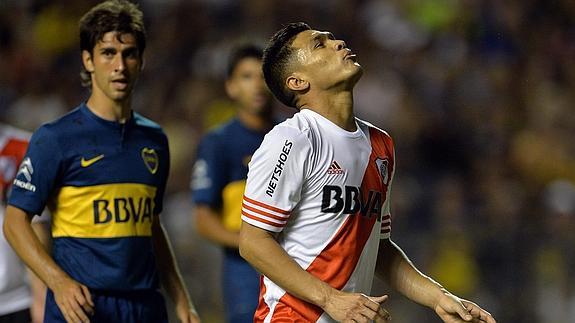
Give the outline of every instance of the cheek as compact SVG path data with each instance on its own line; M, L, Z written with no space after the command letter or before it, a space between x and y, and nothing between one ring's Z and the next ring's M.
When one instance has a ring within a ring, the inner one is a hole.
M140 73L143 67L142 65L138 63L134 63L131 67L132 68L130 68L133 73Z

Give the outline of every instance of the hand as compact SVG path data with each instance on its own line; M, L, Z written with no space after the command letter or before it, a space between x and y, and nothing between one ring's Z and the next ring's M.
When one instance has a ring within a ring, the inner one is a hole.
M468 322L479 323L483 322L490 323L497 323L490 313L484 310L475 303L462 299L448 292L444 292L444 295L439 300L434 309L435 311L442 320L447 323L455 323Z
M384 323L390 321L391 318L389 314L381 305L387 300L388 296L386 295L377 297L373 297L362 294L341 292L336 290L328 298L324 310L332 319L342 322L369 322L374 321L378 323Z
M186 304L176 306L176 313L179 320L183 323L201 323L201 321L197 312L193 306L188 303L184 303Z
M94 304L91 298L91 295L87 287L70 278L65 278L52 289L53 291L55 300L66 321L71 323L82 322L90 322L89 316L94 315Z

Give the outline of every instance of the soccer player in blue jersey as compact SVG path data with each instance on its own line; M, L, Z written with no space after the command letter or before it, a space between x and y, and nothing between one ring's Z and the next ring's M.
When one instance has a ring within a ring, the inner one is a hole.
M48 286L45 315L45 322L168 322L164 299L158 290L161 283L175 304L178 318L183 322L200 322L179 273L165 232L159 220L169 168L168 141L160 126L135 112L131 108L133 88L143 67L143 54L146 43L142 12L133 4L124 0L109 0L94 7L81 18L80 36L84 83L92 88L88 100L66 115L39 128L32 136L28 150L15 179L5 218L4 231L7 239L20 257ZM52 220L53 251L50 257L32 231L30 221L33 215L41 213L46 205L51 210Z
M244 45L234 49L229 60L227 78L225 85L228 96L235 101L237 108L237 115L234 119L210 132L203 138L199 146L192 181L192 196L194 204L194 215L199 233L208 240L223 247L224 253L222 280L226 320L230 322L252 322L254 312L257 306L259 290L259 275L238 253L239 232L241 221L241 204L247 173L247 166L252 154L260 146L265 134L273 127L271 104L271 95L266 86L261 69L263 50L255 45Z

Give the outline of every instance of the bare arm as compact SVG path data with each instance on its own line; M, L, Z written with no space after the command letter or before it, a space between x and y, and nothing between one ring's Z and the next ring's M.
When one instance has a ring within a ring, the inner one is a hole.
M225 228L222 223L220 214L210 206L201 204L194 207L194 212L196 223L196 227L200 235L206 239L216 244L221 245L226 247L237 248L239 247L239 233L230 231Z
M54 293L56 302L68 322L87 321L89 317L85 314L92 314L94 305L87 287L75 281L57 265L47 252L43 245L34 232L31 224L32 214L28 214L22 210L9 205L6 210L5 220L3 226L4 234L7 240L18 255L24 262Z
M28 268L31 292L32 294L32 302L30 310L31 314L32 322L35 323L43 322L44 318L44 310L46 294L46 285ZM50 250L51 246L49 223L43 222L32 222L32 227L36 235L47 251Z
M307 302L317 305L333 318L339 321L354 320L358 322L367 322L374 319L382 322L387 317L387 313L380 306L387 298L387 296L377 297L368 297L364 295L341 292L302 269L281 247L274 238L273 234L244 222L240 232L240 254L244 258L261 273L292 295Z
M190 322L199 323L200 319L188 293L183 280L176 264L175 258L170 244L164 229L159 220L159 216L155 216L153 221L152 234L154 246L156 253L156 261L158 268L159 274L162 284L175 305L179 320L186 323Z
M437 313L444 322L482 322L495 323L495 321L489 313L470 301L461 299L450 293L439 284L429 277L420 272L411 262L404 253L394 242L386 239L381 241L378 255L377 266L377 271L389 285L410 299L418 303L431 308Z
M403 252L393 241L385 239L381 241L378 255L377 266L377 273L381 275L389 285L410 299L420 304L432 308L443 293L443 287L429 277L425 275L415 268L411 262Z

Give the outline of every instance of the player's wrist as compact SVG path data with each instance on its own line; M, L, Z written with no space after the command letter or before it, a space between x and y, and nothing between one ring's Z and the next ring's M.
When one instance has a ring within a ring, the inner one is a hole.
M334 297L337 297L337 294L341 292L337 290L325 283L323 283L321 288L317 289L319 290L317 301L313 302L318 306L326 311L333 302Z
M68 274L61 270L55 270L54 272L47 276L48 278L45 283L48 288L56 293L65 285L73 280Z
M437 311L439 306L440 306L445 297L449 297L452 295L448 290L441 286L438 286L438 288L434 293L433 299L431 305L428 306L435 311Z

